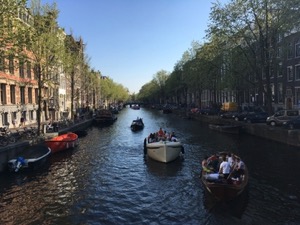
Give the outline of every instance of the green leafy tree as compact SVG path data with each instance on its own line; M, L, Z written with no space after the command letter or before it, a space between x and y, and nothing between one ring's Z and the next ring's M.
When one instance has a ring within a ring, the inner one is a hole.
M218 2L214 4L210 17L211 21L208 31L209 37L218 38L220 43L224 43L220 47L228 50L238 48L242 51L248 64L258 83L258 92L260 99L260 104L262 101L263 93L266 97L267 111L272 112L272 92L270 84L271 68L277 63L275 51L277 51L278 37L293 30L299 23L299 0L289 0L285 1L275 0L232 0L224 6Z
M35 77L38 83L38 107L37 114L38 132L40 132L42 110L44 113L47 120L47 99L49 94L45 90L50 89L54 91L59 83L58 82L58 73L57 68L59 68L61 64L61 58L63 54L64 45L63 40L64 36L62 30L59 28L57 23L58 11L55 4L49 5L50 4L41 5L40 0L32 0L30 11L34 18L34 25L30 27L30 39L27 44L27 47L30 52L30 56L35 66Z

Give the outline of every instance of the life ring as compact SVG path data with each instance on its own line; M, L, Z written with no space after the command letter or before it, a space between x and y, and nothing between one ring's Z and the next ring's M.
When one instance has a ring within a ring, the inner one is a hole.
M147 141L145 137L144 142L144 153L146 156L147 152L147 146L146 148Z
M181 149L181 153L184 154L184 147L182 145Z

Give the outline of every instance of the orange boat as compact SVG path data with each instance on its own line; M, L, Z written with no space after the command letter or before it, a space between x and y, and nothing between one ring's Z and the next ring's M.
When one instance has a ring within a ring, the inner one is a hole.
M65 134L64 134L51 138L53 139L47 140L45 141L46 145L50 148L52 153L54 153L65 150L71 148L73 148L78 145L78 135L74 133L70 132Z

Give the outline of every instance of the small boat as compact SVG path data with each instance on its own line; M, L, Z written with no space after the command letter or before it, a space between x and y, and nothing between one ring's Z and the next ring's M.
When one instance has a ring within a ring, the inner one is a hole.
M102 109L97 111L94 117L94 122L95 120L96 124L101 125L109 125L113 124L117 119L117 116L114 114L109 110L105 109Z
M70 148L73 148L78 145L78 135L74 133L70 132L65 134L64 134L54 137L49 140L45 140L46 145L50 148L52 153L55 153L61 151L66 150Z
M51 152L51 149L45 145L33 145L35 146L30 146L30 148L23 151L21 155L15 158L8 161L8 167L10 171L18 172L20 170L32 170L37 168L43 165L47 160Z
M184 154L184 148L180 141L176 139L172 140L168 139L169 140L160 140L152 142L149 138L145 138L144 141L144 154L157 161L167 163L173 161L178 158L180 154Z
M143 119L141 118L137 118L137 119L132 121L131 126L130 126L132 131L135 131L142 130L144 127Z
M139 110L140 108L140 106L138 105L132 105L131 108L135 110Z
M208 172L204 169L202 170L201 175L201 180L203 184L206 189L216 200L221 201L230 201L237 197L245 190L248 183L248 176L249 178L247 166L245 164L245 168L243 174L238 177L234 176L233 172L232 171L226 179L217 173L212 172ZM226 155L227 153L222 152L219 155L218 161L224 154Z
M209 124L209 128L213 130L225 133L235 134L239 134L240 132L241 126L239 125L223 124Z
M166 107L162 109L163 114L168 114L172 113L172 109L167 107Z

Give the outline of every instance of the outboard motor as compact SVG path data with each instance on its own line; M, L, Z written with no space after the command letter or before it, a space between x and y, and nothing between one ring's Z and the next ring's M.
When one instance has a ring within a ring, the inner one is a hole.
M18 157L15 163L16 164L15 168L15 172L18 172L21 167L25 164L25 161L23 157Z

